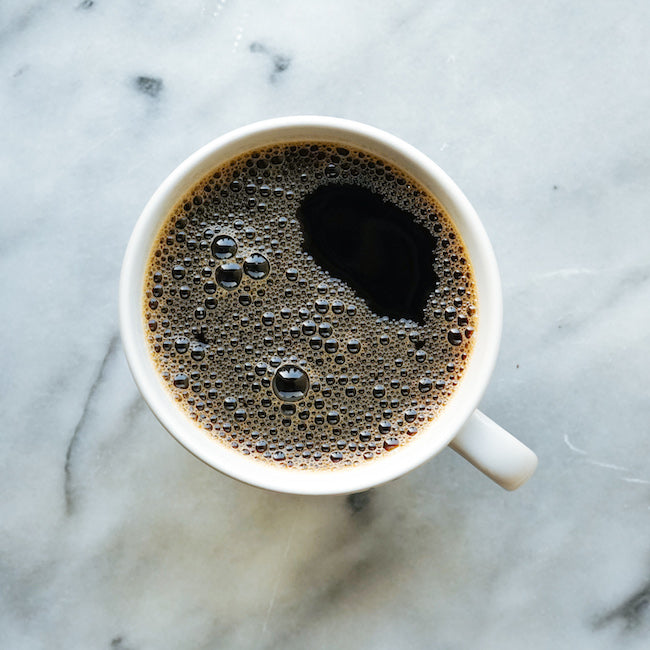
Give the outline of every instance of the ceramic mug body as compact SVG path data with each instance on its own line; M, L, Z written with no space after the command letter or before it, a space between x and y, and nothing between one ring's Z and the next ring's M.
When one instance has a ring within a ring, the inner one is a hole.
M428 460L451 442L473 414L484 392L495 364L501 335L502 297L496 260L486 233L474 209L455 183L423 153L391 134L361 123L330 117L302 116L272 119L240 128L214 140L193 154L167 177L145 207L136 224L128 245L122 268L119 299L121 335L128 363L140 392L162 425L191 453L217 470L253 485L280 492L307 494L335 494L361 491L398 477ZM179 200L199 181L218 166L241 154L262 146L293 141L325 141L358 148L377 155L409 174L433 194L445 208L463 240L474 271L479 315L472 351L461 381L441 413L404 446L366 464L338 469L310 470L278 467L243 455L216 441L192 422L176 404L156 370L148 349L142 305L145 273L150 253L162 225Z

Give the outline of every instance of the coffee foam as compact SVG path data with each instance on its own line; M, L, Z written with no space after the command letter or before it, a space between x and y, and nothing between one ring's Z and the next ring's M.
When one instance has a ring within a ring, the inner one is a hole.
M272 146L250 152L219 167L195 186L173 209L155 240L145 277L143 311L151 356L174 401L219 444L225 444L248 456L292 468L329 469L372 461L404 445L441 412L462 377L478 318L473 272L459 234L440 204L412 178L374 155L329 143L303 143ZM439 283L428 299L421 322L391 318L373 312L348 284L327 273L303 247L303 231L297 214L302 201L319 187L333 183L362 186L406 212L434 235L437 244L433 264Z

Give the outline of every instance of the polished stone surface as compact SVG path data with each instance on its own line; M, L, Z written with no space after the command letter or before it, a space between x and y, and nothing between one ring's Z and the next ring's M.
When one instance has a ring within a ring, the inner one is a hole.
M0 180L3 202L0 236L3 311L0 455L0 647L21 649L330 648L646 649L650 635L650 155L650 5L639 0L524 3L506 0L488 3L392 2L144 2L93 0L54 2L7 0L0 11ZM121 260L132 227L145 202L164 177L193 150L232 128L274 115L323 113L364 121L395 133L427 153L458 182L481 215L498 255L504 288L504 334L499 362L481 408L537 451L541 461L536 476L518 492L504 493L449 450L400 480L353 497L309 498L268 494L215 473L188 454L162 429L140 398L124 360L117 332L117 286Z

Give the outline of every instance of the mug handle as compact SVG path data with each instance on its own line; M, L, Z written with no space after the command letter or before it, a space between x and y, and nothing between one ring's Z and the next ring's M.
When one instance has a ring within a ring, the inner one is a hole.
M476 409L466 423L450 443L450 447L496 483L507 490L515 490L526 482L533 474L537 466L538 460L535 453L492 420Z

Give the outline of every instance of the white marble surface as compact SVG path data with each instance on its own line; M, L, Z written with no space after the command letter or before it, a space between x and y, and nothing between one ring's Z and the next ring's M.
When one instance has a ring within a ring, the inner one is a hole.
M643 0L548 2L289 2L76 0L57 2L4 0L0 9L0 139L2 314L0 525L0 648L132 649L221 648L647 649L650 645L650 157L650 10ZM422 149L451 174L477 207L495 246L504 282L505 326L500 360L481 408L539 452L540 467L533 481L516 493L503 492L449 451L408 476L356 498L300 498L265 493L219 475L194 459L165 433L141 401L125 363L117 335L117 280L124 247L141 208L164 176L194 149L233 127L266 117L299 113L329 114L362 120L393 132Z

